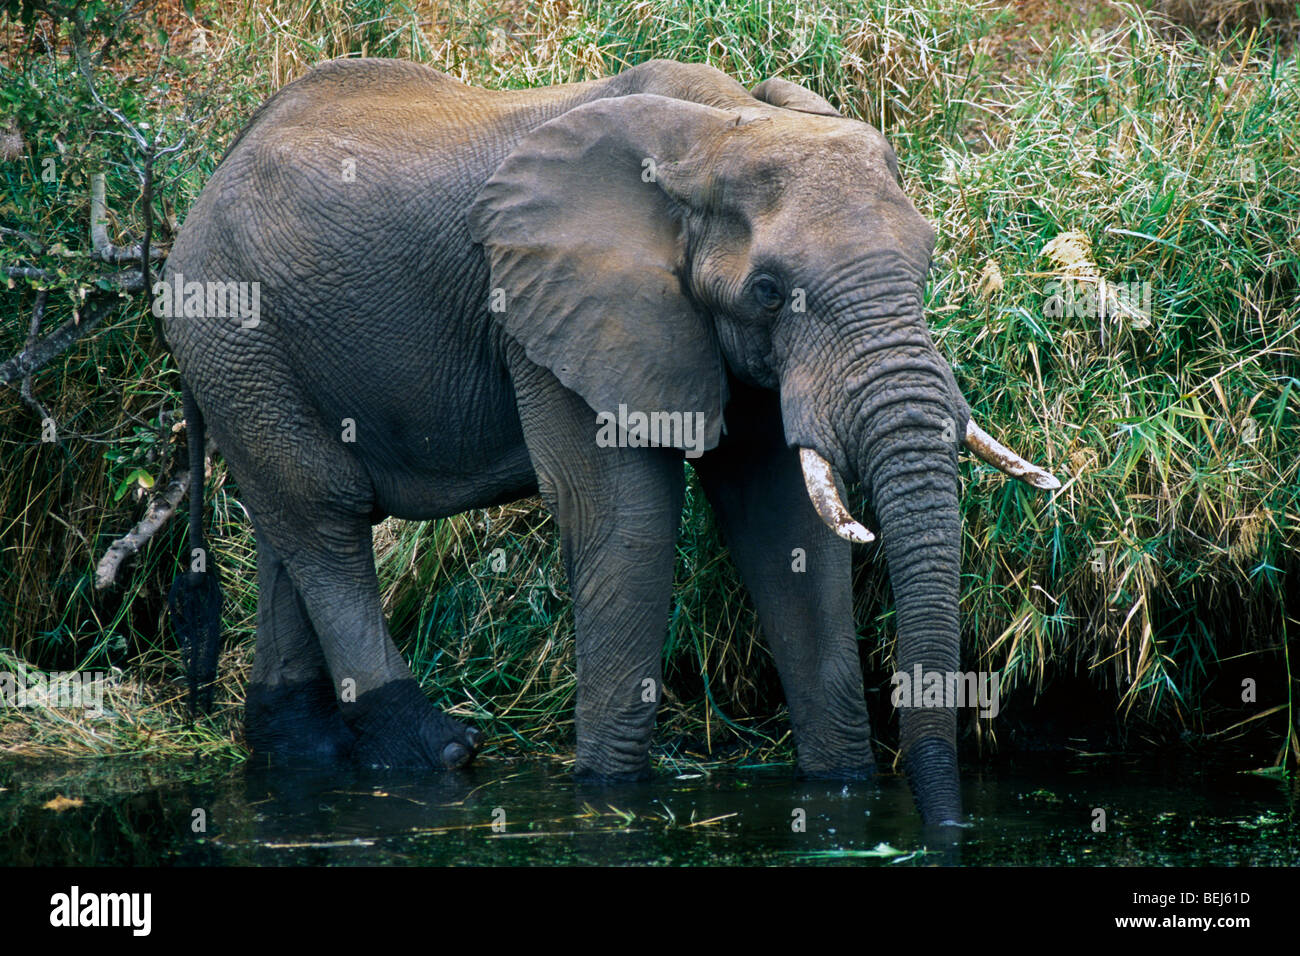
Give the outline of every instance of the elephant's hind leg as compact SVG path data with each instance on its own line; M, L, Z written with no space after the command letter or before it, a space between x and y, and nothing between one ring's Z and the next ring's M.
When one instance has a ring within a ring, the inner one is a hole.
M369 766L456 767L471 761L482 735L443 714L427 700L389 635L380 600L371 539L374 491L368 474L348 448L319 419L306 401L296 396L293 376L274 366L263 366L259 387L220 395L228 414L214 420L213 430L256 522L259 543L274 555L268 566L275 603L268 606L286 626L295 681L310 680L317 689L318 657L304 651L307 629L313 632L332 685L330 692L354 741L351 758ZM253 729L283 698L252 700ZM274 665L274 651L254 679L285 670ZM286 595L285 575L292 586L292 601Z
M335 765L349 760L355 738L344 722L326 662L306 612L282 562L268 543L258 536L258 635L252 675L246 694L245 735L255 759L274 765Z
M283 561L317 635L344 721L355 736L352 759L366 766L399 767L460 767L471 761L481 741L481 733L449 717L429 703L388 633L380 601L368 518L361 515L345 515L320 502L314 519L302 517L296 551Z

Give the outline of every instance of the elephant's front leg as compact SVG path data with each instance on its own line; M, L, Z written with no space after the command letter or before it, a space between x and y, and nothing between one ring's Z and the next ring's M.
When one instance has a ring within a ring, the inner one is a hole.
M684 493L682 454L672 449L597 447L595 413L580 397L562 387L551 373L515 355L512 366L523 429L543 497L556 520L574 604L577 668L576 731L577 735L576 776L601 780L638 779L649 774L648 750L661 690L661 662L671 596L675 541Z
M850 545L833 534L817 516L806 492L797 453L785 444L776 394L734 385L727 413L728 433L720 446L694 463L737 567L749 591L777 665L793 723L800 772L816 777L857 778L869 776L875 768L852 613Z

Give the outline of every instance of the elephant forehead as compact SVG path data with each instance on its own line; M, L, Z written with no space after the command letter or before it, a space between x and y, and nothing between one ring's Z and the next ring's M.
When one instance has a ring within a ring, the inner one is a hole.
M833 118L802 116L795 120L775 120L769 123L754 123L737 131L719 158L727 197L768 205L792 199L811 202L822 195L832 202L842 201L846 191L870 194L885 185L896 185L896 168L891 147L879 133L864 124Z
M846 266L857 268L870 263L875 274L904 274L918 278L926 273L936 237L933 228L892 180L879 189L867 189L864 194L832 189L812 194L806 200L789 202L750 219L751 259L785 263L806 278L814 276L830 277L839 275Z

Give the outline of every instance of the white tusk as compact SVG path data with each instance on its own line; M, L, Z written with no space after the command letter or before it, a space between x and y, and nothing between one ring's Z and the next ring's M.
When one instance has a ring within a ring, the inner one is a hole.
M966 447L982 460L996 467L1005 473L1021 480L1034 487L1045 490L1054 490L1061 487L1061 481L1041 468L1028 462L998 442L976 424L973 419L968 419L968 423L964 443Z
M869 543L875 540L874 535L864 526L855 520L840 498L830 463L815 451L808 448L800 448L800 457L806 489L817 513L824 523L840 537L855 543Z

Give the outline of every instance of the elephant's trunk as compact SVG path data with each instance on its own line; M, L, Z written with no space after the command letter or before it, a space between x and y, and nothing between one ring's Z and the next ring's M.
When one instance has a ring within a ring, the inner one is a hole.
M961 541L957 494L957 437L965 432L967 413L946 365L926 339L904 344L841 350L838 366L815 375L812 363L791 363L782 379L782 403L788 441L800 448L809 494L822 519L843 537L858 541L866 532L851 518L836 489L839 479L860 481L868 494L878 524L895 599L898 634L897 666L902 674L938 674L946 681L959 667L958 598ZM955 709L947 706L925 706L918 686L916 695L899 708L903 761L921 815L928 824L960 820L961 808L955 746Z
M929 824L959 821L961 806L955 746L956 708L925 700L913 676L938 674L947 687L959 668L959 575L961 550L956 437L965 430L964 405L955 395L949 371L935 352L928 356L909 352L874 366L898 364L896 375L873 374L850 393L847 428L837 429L849 445L847 456L868 493L878 522L895 602L898 639L896 665L911 693L902 697L899 709L901 746L906 773L923 820Z
M973 422L948 365L935 349L922 316L920 285L875 275L865 265L855 278L826 296L815 320L790 324L773 343L781 368L781 404L787 440L800 449L808 494L822 521L851 542L869 539L871 532L854 519L839 496L839 481L859 480L869 496L887 561L895 602L898 637L897 668L910 695L899 695L901 742L905 768L924 821L932 823L956 822L962 815L955 745L956 701L922 694L938 680L944 689L968 686L959 679L959 581L961 541L958 501L957 451L960 444L1004 471L1041 488L1059 487L1055 479L999 444Z
M955 445L944 443L942 420L951 414L936 403L918 401L918 412L898 416L918 420L870 425L861 456L861 477L870 494L878 521L895 602L898 640L896 658L897 673L905 675L910 692L899 705L901 753L915 800L926 824L959 821L961 806L955 745L957 717L953 706L927 706L914 676L940 674L946 687L959 668L959 576L961 548Z
M788 441L827 463L829 491L820 503L805 469L811 499L826 522L840 534L847 522L827 520L843 507L834 489L838 479L859 481L868 495L887 562L895 602L898 639L896 663L901 674L938 674L946 687L959 666L959 575L961 546L956 452L970 415L949 370L926 333L916 289L891 289L892 296L877 289L844 291L833 323L824 323L841 334L832 346L810 334L782 348L789 359L782 374L782 409ZM947 700L930 707L917 686L915 695L899 702L903 761L917 805L927 824L960 821L961 805L955 746L956 713ZM821 325L809 323L803 331L814 333Z

